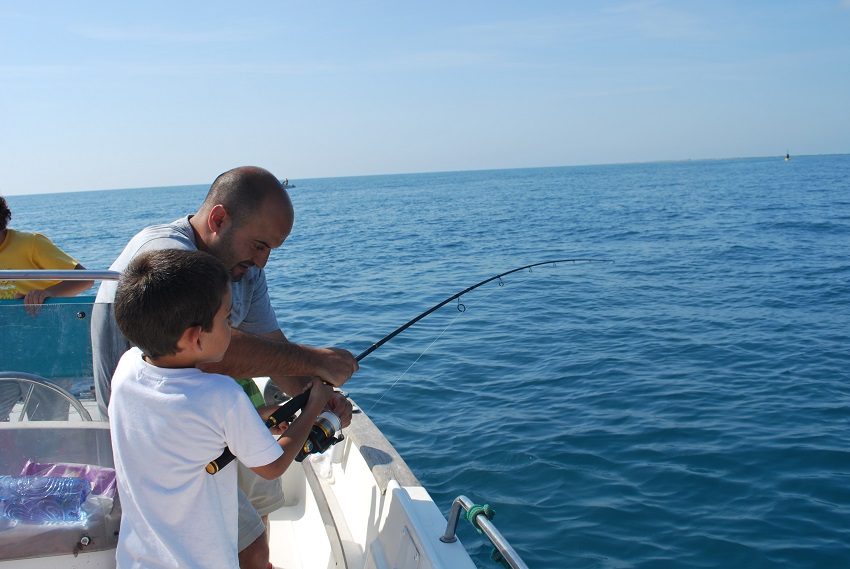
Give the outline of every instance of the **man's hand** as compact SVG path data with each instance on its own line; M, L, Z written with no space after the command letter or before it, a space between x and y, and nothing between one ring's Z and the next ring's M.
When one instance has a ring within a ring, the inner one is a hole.
M359 369L359 365L351 352L340 348L316 348L319 354L322 359L317 366L316 375L326 382L336 387L340 387Z

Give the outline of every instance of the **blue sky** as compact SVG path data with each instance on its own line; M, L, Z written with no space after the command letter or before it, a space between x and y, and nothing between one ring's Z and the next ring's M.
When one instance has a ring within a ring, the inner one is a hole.
M289 179L375 174L779 155L850 153L850 0L764 1L433 1L416 3L380 0L297 2L286 0L250 2L27 2L0 0L0 192L5 195L209 183L219 173L237 165L256 164Z

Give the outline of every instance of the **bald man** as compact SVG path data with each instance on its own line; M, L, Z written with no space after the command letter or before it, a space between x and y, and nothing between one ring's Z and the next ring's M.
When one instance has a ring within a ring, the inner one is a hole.
M293 229L294 209L286 190L276 177L262 168L247 166L225 172L215 180L197 212L170 223L148 227L132 238L110 269L121 272L140 252L156 249L197 249L214 255L228 268L232 282L232 341L222 361L202 367L204 371L229 375L235 378L270 377L274 384L290 395L298 394L307 386L310 377L318 377L335 386L341 386L359 367L351 352L337 348L317 348L289 342L280 327L270 301L264 270L272 250L281 247ZM248 494L250 505L240 491L239 549L241 568L267 569L269 553L263 518L283 504L279 480L268 483L240 464L240 487ZM116 288L115 280L101 283L92 317L95 386L102 416L107 417L111 378L120 356L130 347L116 326L111 306ZM329 402L329 408L339 416L344 427L351 422L352 405L345 397L338 393Z

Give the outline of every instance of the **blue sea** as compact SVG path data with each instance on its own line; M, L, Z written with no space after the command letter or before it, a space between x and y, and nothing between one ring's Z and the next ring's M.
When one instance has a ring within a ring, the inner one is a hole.
M391 440L445 514L460 493L495 510L495 524L532 568L850 567L850 155L635 164L294 180L295 227L284 247L274 252L266 269L278 318L290 340L313 345L344 347L357 354L433 305L483 280L524 265L558 259L605 259L611 263L556 263L512 273L476 289L440 309L367 356L345 389ZM8 197L16 228L44 232L88 268L106 269L130 237L144 226L194 213L206 193L207 185ZM459 534L480 567L493 567L484 539L465 523Z

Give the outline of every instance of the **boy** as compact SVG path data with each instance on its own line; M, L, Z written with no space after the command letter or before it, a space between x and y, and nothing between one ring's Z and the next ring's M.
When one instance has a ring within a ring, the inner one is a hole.
M236 461L213 476L205 472L206 465L228 447L242 463L267 480L279 477L293 460L332 393L332 388L314 379L308 403L280 440L275 440L241 387L229 377L201 372L196 366L221 360L230 342L231 277L219 259L201 251L169 249L144 252L129 264L119 281L114 304L115 318L122 333L134 346L121 358L113 378L109 415L114 456L123 513L117 551L117 567L162 567L199 568L238 567Z

